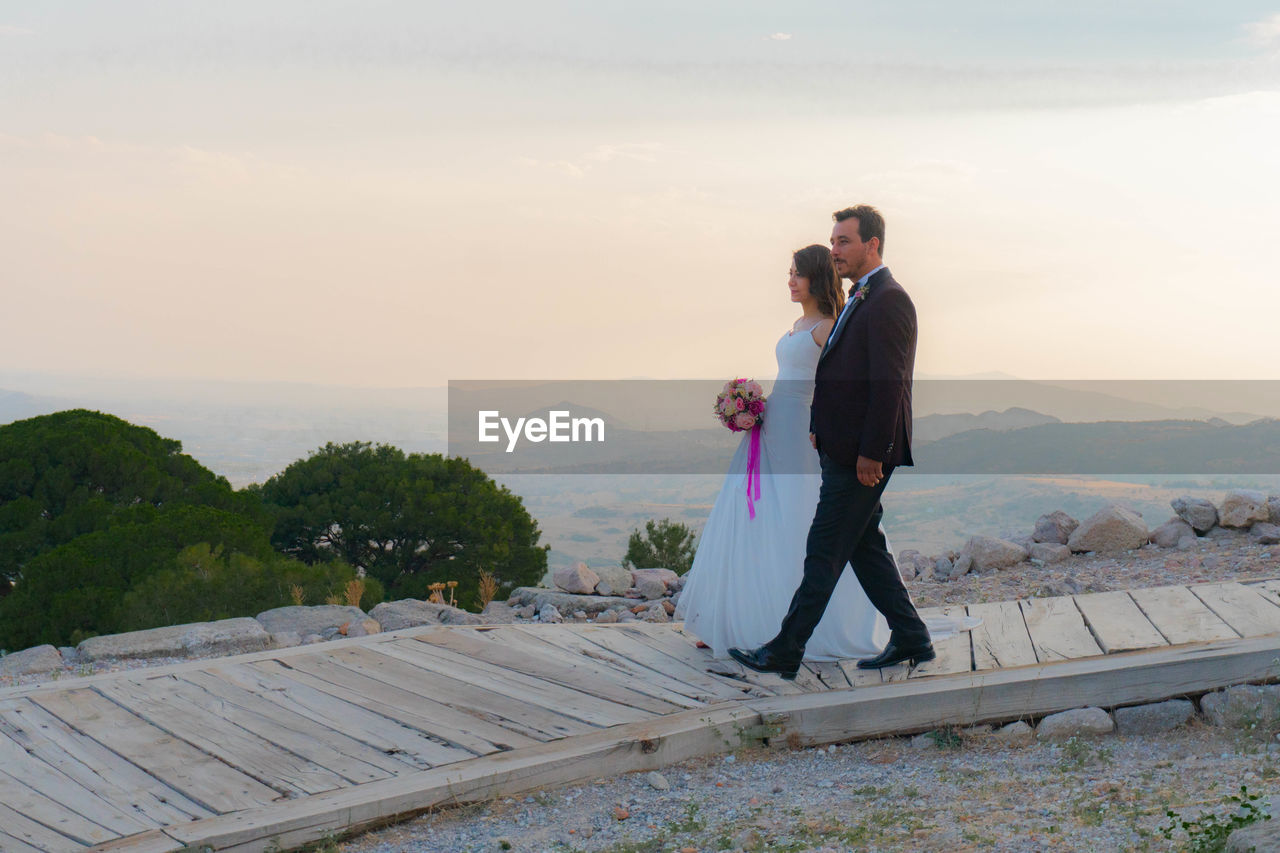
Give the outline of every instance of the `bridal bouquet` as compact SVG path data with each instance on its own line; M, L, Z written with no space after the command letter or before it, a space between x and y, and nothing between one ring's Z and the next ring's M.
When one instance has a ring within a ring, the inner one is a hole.
M746 379L734 379L727 382L717 397L714 411L724 426L733 431L751 430L762 421L765 405L763 390L759 383Z

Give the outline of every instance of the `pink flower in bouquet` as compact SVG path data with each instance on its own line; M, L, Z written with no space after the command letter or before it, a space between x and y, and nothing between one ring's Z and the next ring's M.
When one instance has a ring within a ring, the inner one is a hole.
M737 410L734 398L726 396L720 406L720 411L724 416L731 417L736 414Z
M763 390L761 385L758 382L750 381L746 383L745 387L751 396L759 397L763 395Z
M756 417L748 412L741 412L734 418L734 425L741 430L748 430L754 427L756 423Z
M751 400L747 406L747 411L754 415L758 415L764 410L764 402L761 400Z
M734 401L736 409L740 412L745 410L746 406L745 401L740 397L736 397Z

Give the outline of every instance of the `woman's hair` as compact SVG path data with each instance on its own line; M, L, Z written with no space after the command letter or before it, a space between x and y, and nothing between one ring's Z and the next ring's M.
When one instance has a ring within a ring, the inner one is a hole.
M819 310L822 314L837 317L844 306L845 295L829 249L821 244L814 244L793 252L793 259L797 274L808 279L810 294L816 299Z

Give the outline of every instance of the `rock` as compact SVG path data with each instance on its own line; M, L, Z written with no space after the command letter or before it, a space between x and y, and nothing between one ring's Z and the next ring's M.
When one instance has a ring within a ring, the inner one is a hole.
M596 590L598 595L621 595L632 586L633 582L631 570L617 565L597 567L593 569L599 579ZM600 587L608 588L608 592Z
M913 580L919 576L927 561L919 551L914 549L905 549L896 557L900 575L904 581Z
M663 598L666 594L666 585L658 578L651 576L642 576L635 582L635 588L645 600L653 600Z
M1267 502L1269 517L1268 521L1272 524L1280 525L1280 496L1269 496Z
M1235 528L1246 528L1257 522L1270 522L1267 496L1262 491L1243 489L1236 489L1228 492L1224 499L1219 515L1219 523L1222 527Z
M666 778L658 772L654 771L647 774L646 780L651 787L656 790L663 791L669 790L670 785Z
M1186 522L1178 517L1174 517L1151 532L1150 541L1161 548L1175 548L1184 536L1195 536L1194 529Z
M1254 543L1263 545L1280 544L1280 526L1267 522L1257 522L1250 529L1250 538Z
M933 748L937 746L937 741L929 732L913 736L909 742L909 746L913 749L921 750Z
M277 608L258 614L257 620L267 632L274 633L289 631L304 635L312 633L323 633L326 628L337 628L345 623L366 617L365 613L357 607L342 605L321 605L317 606L288 606Z
M1260 821L1232 830L1223 849L1224 853L1277 853L1280 849L1280 820Z
M665 599L660 602L662 606L668 615L674 615L676 610L676 604L669 599Z
M1150 534L1140 514L1129 508L1110 504L1081 523L1069 537L1067 545L1074 552L1116 552L1139 548L1149 540Z
M381 632L381 626L377 620L370 618L366 618L362 620L355 620L348 625L345 635L348 637L358 637L374 635Z
M1038 543L1031 545L1029 552L1030 557L1041 561L1046 564L1056 563L1068 559L1071 555L1071 549L1064 544L1052 543Z
M304 636L302 639L301 645L310 645L325 642L325 638L320 634L312 633Z
M0 676L14 677L54 671L63 668L63 657L56 647L46 644L8 654L0 658Z
M1243 727L1262 719L1274 719L1280 715L1280 685L1238 685L1201 696L1200 703L1201 711L1212 726Z
M934 577L940 579L945 579L949 577L953 570L953 563L947 556L939 556L934 563Z
M618 623L625 623L638 621L637 615L628 610L624 610L622 611L617 611L618 615Z
M73 665L79 663L79 655L78 650L74 647L58 647L58 651L62 657L62 661L63 665Z
M380 603L371 610L369 615L379 623L382 631L394 631L424 625L473 625L482 624L484 620L480 616L452 606L412 598Z
M488 603L481 612L480 617L483 624L506 624L512 622L516 615L515 608L504 602L494 600Z
M633 602L626 597L620 596L607 597L600 595L578 595L556 590L534 587L519 587L513 590L507 603L513 607L518 608L533 605L534 609L530 614L529 618L546 604L550 603L562 612L585 611L589 617L618 606L628 606ZM517 609L517 615L523 612Z
M1198 541L1196 536L1192 535L1180 538L1177 544L1177 549L1181 551L1189 551L1196 547Z
M979 571L1008 568L1027 559L1027 551L1020 545L1009 541L986 536L971 536L964 550L972 559L973 568Z
M1034 739L1034 729L1024 721L1015 721L999 728L992 733L992 737L996 740L1007 745L1029 745Z
M545 623L561 623L565 620L555 605L549 603L543 605L538 612L538 621Z
M1066 544L1071 534L1078 526L1079 522L1063 511L1059 510L1052 513L1042 515L1037 519L1032 537L1035 542L1061 544Z
M527 620L534 619L537 613L537 607L533 604L529 604L524 606L513 608L513 613L516 617Z
M679 577L674 571L664 568L638 568L631 570L633 586L638 586L641 579L647 577L655 578L661 581L665 587L670 587L677 583Z
M303 637L296 632L279 632L271 634L271 648L277 649L294 647L302 645L303 641Z
M646 622L655 623L667 623L671 621L671 617L663 606L663 602L655 602L641 614L641 619Z
M1171 501L1171 505L1177 516L1189 524L1197 534L1204 534L1215 526L1218 522L1218 513L1216 507L1209 500L1188 496L1182 496Z
M263 650L271 647L271 634L256 620L248 616L211 622L177 625L91 638L84 641L77 647L81 660L89 662L111 658L146 659L160 657L194 657L236 654Z
M1095 707L1087 707L1074 709L1046 716L1036 729L1036 738L1042 741L1066 740L1071 737L1091 737L1110 733L1114 730L1115 724L1111 717L1105 710Z
M1114 715L1117 731L1122 734L1154 734L1173 730L1183 725L1193 718L1195 714L1194 704L1187 700L1176 699L1167 701L1114 709Z
M611 611L605 611L597 615L594 620L596 624L613 624L619 622L619 616L617 611L609 610Z
M627 820L630 816L629 810L622 806L616 806L613 811L614 817L617 821L622 821Z
M597 584L602 580L597 573L593 571L582 561L571 566L558 569L553 574L553 581L556 587L566 592L577 594L595 594Z
M954 562L952 568L947 577L950 579L958 578L967 574L973 569L973 559L971 555L967 553L961 553Z

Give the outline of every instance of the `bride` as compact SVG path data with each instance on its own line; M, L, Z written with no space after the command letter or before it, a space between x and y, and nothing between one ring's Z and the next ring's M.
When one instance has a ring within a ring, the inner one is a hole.
M754 501L756 517L750 518L746 497L747 462L750 433L745 433L705 526L675 616L684 620L685 629L708 645L716 657L726 657L729 647L756 648L773 638L802 577L807 535L818 499L820 476L818 455L809 442L809 412L818 357L846 300L828 248L816 243L794 252L788 285L792 301L801 305L803 314L775 345L778 373L760 425L760 498ZM826 611L805 648L805 659L823 660L877 655L890 639L886 621L871 603L851 570L843 572Z

